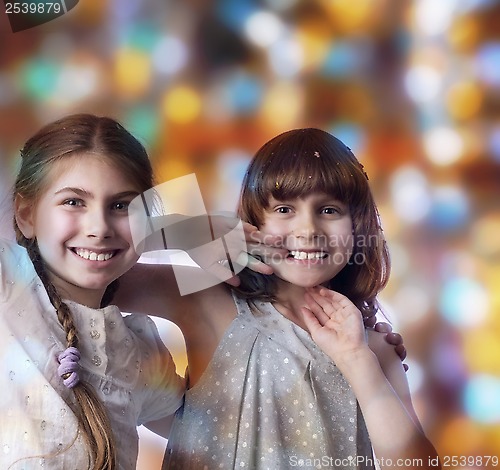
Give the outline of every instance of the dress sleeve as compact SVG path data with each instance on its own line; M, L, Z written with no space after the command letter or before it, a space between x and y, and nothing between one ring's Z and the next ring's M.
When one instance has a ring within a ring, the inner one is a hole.
M24 248L9 240L0 238L0 302L6 302L25 294L25 290L36 276L33 266Z
M155 323L152 319L146 316L133 314L126 318L130 328L138 333L138 337L142 344L143 355L142 360L142 375L143 382L142 402L138 414L137 425L163 418L172 414L181 406L185 389L185 380L177 374L175 364L170 353L162 341Z

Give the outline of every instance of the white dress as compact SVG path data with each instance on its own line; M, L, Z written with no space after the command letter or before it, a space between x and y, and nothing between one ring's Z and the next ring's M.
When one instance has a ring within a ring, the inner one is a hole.
M65 334L57 319L56 314L25 250L14 243L0 240L0 410L0 468L16 470L85 470L89 467L87 454L82 439L78 437L76 419L70 405L73 398L73 392L65 387L57 373L57 355L65 349ZM107 408L117 443L119 470L131 470L136 468L138 445L137 425L170 415L181 405L184 388L184 382L175 372L175 366L169 353L161 341L155 324L149 317L138 315L123 316L117 307L112 305L102 309L93 309L68 301L79 334L81 358L80 378L92 385Z
M295 467L307 468L372 469L374 460L371 445L363 417L352 389L337 367L315 344L308 333L282 315L268 302L251 302L235 297L238 314L226 331L211 361L197 383L186 392L184 406L177 411L164 458L163 469L196 470L230 469L286 470Z

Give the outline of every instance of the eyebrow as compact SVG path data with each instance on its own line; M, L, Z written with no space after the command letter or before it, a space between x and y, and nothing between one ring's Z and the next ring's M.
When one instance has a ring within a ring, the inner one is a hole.
M81 197L86 197L93 198L94 196L92 193L81 188L73 187L64 187L54 193L56 195L64 193L73 193ZM136 191L124 191L113 195L108 199L118 199L130 197L137 197L140 193Z

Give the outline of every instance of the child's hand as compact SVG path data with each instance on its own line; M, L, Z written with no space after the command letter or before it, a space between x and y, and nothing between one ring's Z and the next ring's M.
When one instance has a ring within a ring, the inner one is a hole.
M247 252L249 260L246 266L255 271L264 274L273 274L272 267L265 263L269 260L275 258L282 260L288 256L289 250L282 248L282 236L277 236L259 231L257 227L243 222L243 227L245 234L245 238L247 246Z
M389 323L385 322L377 322L374 327L374 331L385 334L385 339L387 343L393 346L395 351L398 355L403 362L407 356L407 352L403 342L403 337L398 333L392 331L392 327ZM408 371L409 367L407 364L403 363L404 370Z
M302 308L305 323L313 339L321 348L328 355L336 362L368 347L365 336L365 331L360 311L348 298L337 292L324 288L309 288L305 296L307 307Z
M239 285L238 273L245 267L262 274L269 275L273 273L273 269L260 259L269 254L273 254L279 251L287 251L271 246L278 241L277 237L260 232L255 226L245 222L234 216L226 214L211 214L209 218L213 241L186 251L197 264L207 272L233 286Z

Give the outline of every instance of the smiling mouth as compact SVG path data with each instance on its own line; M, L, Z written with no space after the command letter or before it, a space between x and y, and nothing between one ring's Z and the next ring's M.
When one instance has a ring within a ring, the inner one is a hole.
M118 253L118 250L115 250L107 252L102 252L98 253L87 249L76 248L76 249L71 250L80 257L87 260L94 261L106 261L110 259Z
M294 251L290 251L288 258L292 258L298 260L308 260L325 259L328 255L328 253L320 251L316 252Z

